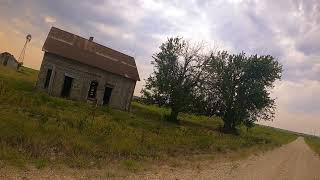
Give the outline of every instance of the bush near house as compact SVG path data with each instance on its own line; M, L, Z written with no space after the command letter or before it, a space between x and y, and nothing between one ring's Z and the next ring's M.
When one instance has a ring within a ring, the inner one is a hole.
M278 146L293 140L297 137L287 132L257 125L248 132L243 130L239 136L220 133L219 128L224 124L219 117L211 117L182 114L177 117L182 121L180 125L169 123L163 118L171 112L166 109L150 105L144 105L136 102L132 103L132 112L130 113L104 107L93 108L90 104L51 97L43 93L37 92L34 88L38 72L24 67L20 73L0 66L0 160L13 165L23 166L30 163L40 168L48 164L65 164L71 167L88 167L101 165L113 161L120 161L130 162L131 160L138 161L146 159L152 160L208 153L240 152L247 149L253 148L262 150ZM134 163L123 163L131 166Z

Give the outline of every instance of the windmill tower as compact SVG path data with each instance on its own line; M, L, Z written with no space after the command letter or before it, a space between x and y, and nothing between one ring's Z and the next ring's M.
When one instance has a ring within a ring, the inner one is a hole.
M29 33L26 37L26 40L23 48L19 56L18 61L19 62L18 69L23 65L23 63L26 51L27 45L30 41L31 41L32 37Z

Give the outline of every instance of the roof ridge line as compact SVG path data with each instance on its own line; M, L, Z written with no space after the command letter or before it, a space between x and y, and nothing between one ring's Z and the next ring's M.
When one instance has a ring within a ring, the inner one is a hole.
M94 41L91 41L91 42L101 46L105 48L107 48L111 50L121 54L123 55L134 59L134 57L126 54L122 52L121 52L118 50L113 49L104 45L98 43ZM87 41L89 41L89 40L81 36L70 32L56 27L54 26L50 27L53 28L54 28L65 32L73 35L83 39Z

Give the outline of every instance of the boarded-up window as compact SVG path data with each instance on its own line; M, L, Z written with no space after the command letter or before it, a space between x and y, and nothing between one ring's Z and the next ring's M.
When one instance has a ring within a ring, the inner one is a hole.
M51 79L52 69L48 69L47 72L44 86L45 89L49 87L50 79Z
M90 84L90 86L88 94L88 98L93 99L97 98L96 97L97 90L98 84L98 82L96 81L92 81Z

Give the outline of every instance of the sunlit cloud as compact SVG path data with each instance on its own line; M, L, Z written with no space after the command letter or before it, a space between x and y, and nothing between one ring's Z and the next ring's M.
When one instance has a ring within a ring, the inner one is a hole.
M48 23L55 23L56 21L57 20L53 17L49 16L45 16L44 19L45 22Z

